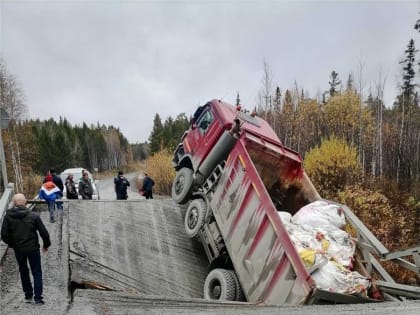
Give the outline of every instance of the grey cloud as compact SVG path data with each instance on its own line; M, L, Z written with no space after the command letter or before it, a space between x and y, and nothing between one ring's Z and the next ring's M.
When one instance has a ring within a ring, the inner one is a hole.
M329 73L335 68L344 82L350 70L356 75L359 59L365 61L365 77L366 87L377 79L380 65L388 75L385 97L389 106L395 94L395 76L399 74L398 57L402 56L409 39L415 36L413 26L418 17L418 5L414 2L310 2L258 1L103 1L13 2L0 2L1 29L0 33L1 53L11 71L19 79L26 94L32 118L46 118L64 116L73 124L98 122L118 126L131 142L147 140L152 127L154 114L158 112L163 118L183 112L190 114L199 102L224 97L227 101L234 102L237 90L248 107L254 107L262 75L262 63L265 58L273 71L275 84L283 90L292 87L295 80L315 98L318 89L327 89Z

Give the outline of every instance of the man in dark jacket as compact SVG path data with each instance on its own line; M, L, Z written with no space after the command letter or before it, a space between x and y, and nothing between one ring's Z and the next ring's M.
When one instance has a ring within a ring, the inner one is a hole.
M153 199L153 187L155 183L151 177L150 178L146 172L143 181L143 187L144 195L146 199Z
M114 182L116 195L117 200L125 200L128 198L127 189L130 185L130 183L124 176L122 171L118 171L118 176L114 178Z
M57 176L55 169L51 169L50 172L53 177L53 181L62 192L64 190L64 186L61 178L58 174Z
M82 178L80 179L78 188L79 192L79 193L82 197L82 199L86 200L90 200L92 199L93 191L94 193L93 188L87 172L83 172Z
M37 231L43 240L43 246L42 251L45 253L51 244L49 234L44 225L40 217L37 213L31 212L26 206L26 197L22 194L16 194L13 198L14 206L6 211L1 230L1 239L14 250L19 269L21 280L23 290L25 294L25 302L31 303L33 297L36 305L40 305L44 304L42 295L43 288L41 262L39 241ZM28 267L28 260L33 277L34 286L32 288Z
M61 191L62 192L64 191L64 187L63 182L60 176L56 174L56 170L55 169L51 169L50 172L53 178L53 182ZM63 210L63 203L60 201L56 201L57 209Z

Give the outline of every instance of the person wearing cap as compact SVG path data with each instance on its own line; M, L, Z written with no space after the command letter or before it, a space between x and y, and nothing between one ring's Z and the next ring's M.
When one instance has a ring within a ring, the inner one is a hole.
M122 171L119 171L117 177L114 178L114 183L116 196L117 200L127 200L128 196L127 191L127 187L131 186L130 185L130 182L125 178Z
M53 181L53 179L52 175L47 175L45 179L45 183L42 185L41 190L40 190L38 195L39 199L43 199L47 202L50 215L50 222L53 223L55 222L54 216L56 200L63 197L63 194L61 190L57 187Z
M49 234L38 214L29 210L26 206L26 200L25 195L20 193L13 196L13 207L7 210L1 228L1 239L14 250L15 256L18 264L22 287L25 295L25 302L32 303L33 298L36 305L40 305L44 304L43 297L43 287L40 248L38 232L43 241L42 252L47 252L48 248L51 244ZM28 261L30 266L33 279L33 287L29 276Z
M69 173L65 181L66 191L66 195L67 199L78 199L78 194L73 178L73 174Z

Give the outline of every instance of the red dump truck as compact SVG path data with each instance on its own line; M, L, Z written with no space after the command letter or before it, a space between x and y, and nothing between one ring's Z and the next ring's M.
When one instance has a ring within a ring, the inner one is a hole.
M357 252L355 256L354 269L371 281L370 288L363 294L344 294L318 288L312 275L316 268L307 268L285 225L278 215L279 210L293 215L304 206L322 199L303 169L301 156L296 152L284 146L266 121L247 111L218 100L213 100L197 109L192 118L190 127L183 135L180 143L174 153L173 164L177 172L172 187L172 198L179 204L188 204L185 216L185 230L189 237L198 239L202 244L209 260L209 273L204 284L204 297L213 300L231 300L270 304L356 303L398 299L402 296L420 298L420 288L395 283L378 262L377 258L398 261L418 274L420 263L420 247L397 253L390 253L345 205L339 205L349 223L357 232ZM401 257L414 256L414 264ZM374 271L378 280L370 280Z

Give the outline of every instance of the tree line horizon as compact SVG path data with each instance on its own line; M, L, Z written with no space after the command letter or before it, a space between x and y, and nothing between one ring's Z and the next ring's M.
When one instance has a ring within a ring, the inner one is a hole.
M270 124L284 145L296 150L304 157L310 150L318 147L327 139L334 137L344 140L347 144L356 148L364 177L375 181L383 178L388 182L394 182L400 190L420 196L420 132L419 85L416 81L416 69L420 64L416 59L417 50L413 39L410 39L404 52L404 58L400 61L402 73L399 90L392 106L385 106L383 98L386 78L380 73L374 88L364 95L361 79L356 83L351 73L344 87L338 73L332 69L327 88L320 96L312 97L295 83L293 89L287 89L282 93L280 87L274 84L272 71L268 63L264 61L261 88L254 106L258 114ZM162 150L171 151L175 149L183 133L189 126L189 119L185 113L181 113L174 118L170 116L164 120L156 112L153 123L153 127L147 142L130 144L118 127L101 125L71 125L64 116L57 120L23 119L28 110L25 101L24 92L13 75L7 70L5 61L0 60L0 105L9 113L11 120L9 127L2 132L5 148L8 173L18 183L25 174L43 174L50 167L60 170L77 165L91 170L96 169L100 171L116 169L136 161L140 161ZM240 104L240 93L235 100L232 104ZM360 64L359 77L363 75L363 66ZM419 20L414 27L420 32Z

